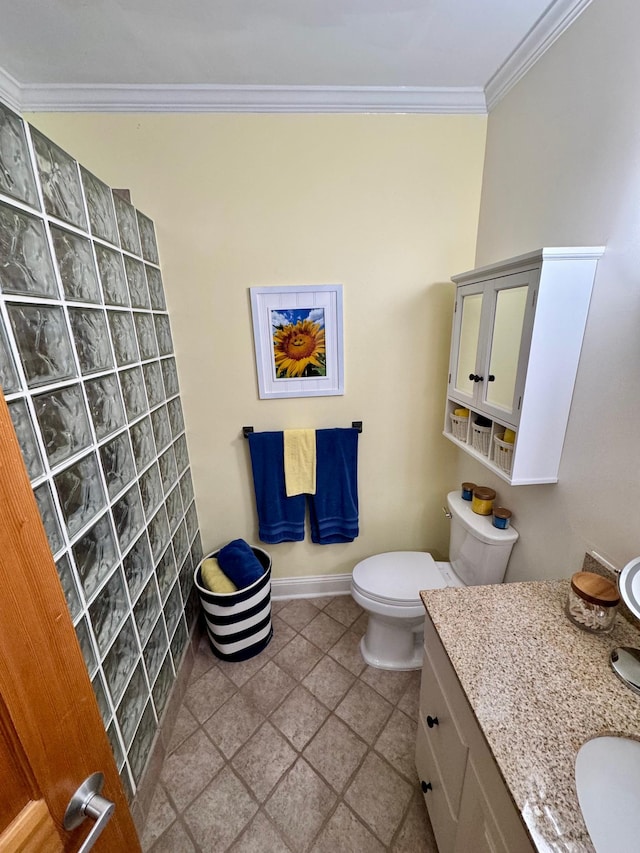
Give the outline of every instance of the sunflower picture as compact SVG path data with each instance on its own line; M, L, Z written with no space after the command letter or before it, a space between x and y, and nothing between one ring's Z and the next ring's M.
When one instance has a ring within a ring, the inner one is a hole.
M271 309L271 321L275 375L276 379L289 379L325 377L327 375L325 341L325 315L324 308Z

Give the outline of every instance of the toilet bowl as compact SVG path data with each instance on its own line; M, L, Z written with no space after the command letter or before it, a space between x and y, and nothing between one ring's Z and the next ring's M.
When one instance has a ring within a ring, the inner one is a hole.
M365 663L377 668L401 671L419 669L422 665L423 633L425 610L419 594L419 590L502 582L513 546L518 538L517 532L511 527L505 530L493 527L491 518L473 513L469 501L463 501L458 492L451 492L447 497L451 525L450 546L450 562L436 562L428 552L397 551L378 554L364 559L354 567L351 584L351 596L368 614L368 626L359 646Z

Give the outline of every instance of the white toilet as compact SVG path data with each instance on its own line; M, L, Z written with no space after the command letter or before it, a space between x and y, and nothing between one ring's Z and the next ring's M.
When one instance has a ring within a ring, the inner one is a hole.
M368 613L368 627L360 645L362 655L367 664L374 667L393 670L411 670L421 668L425 609L419 595L419 590L502 583L513 546L519 537L515 528L499 529L492 525L492 516L482 516L472 511L470 501L463 500L459 492L449 492L447 500L451 521L449 562L435 562L430 554L425 552L402 551L379 554L359 562L352 572L351 595Z

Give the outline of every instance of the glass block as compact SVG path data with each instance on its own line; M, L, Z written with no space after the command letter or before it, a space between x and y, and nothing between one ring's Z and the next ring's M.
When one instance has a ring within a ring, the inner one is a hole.
M186 630L185 619L181 615L170 643L170 648L175 668L179 670L184 653L188 640L188 635Z
M174 449L178 471L180 474L189 466L189 459L185 435L181 435L174 443Z
M105 729L111 718L111 709L108 700L107 695L102 676L99 669L92 681L92 685L100 711Z
M198 520L195 502L189 507L185 515L185 520L187 528L188 538L190 542L192 542L198 530L199 525Z
M97 438L99 441L124 426L126 422L124 410L120 394L119 384L115 373L98 378L86 381L85 386L89 408Z
M89 615L101 657L111 643L128 612L128 603L121 569L118 568L98 594L89 610Z
M182 601L180 591L179 583L176 583L172 588L163 608L167 629L171 637L180 619L183 609Z
M50 487L48 482L44 482L33 491L37 502L39 511L51 550L53 554L57 553L63 546L63 541L57 513L54 505Z
M100 457L110 499L112 499L124 489L135 477L135 468L132 454L126 433L122 433L100 448Z
M171 355L173 352L173 343L172 339L169 319L167 315L161 314L154 314L155 329L158 345L160 355Z
M174 438L184 431L185 427L181 403L180 398L172 398L167 404L169 419L172 433Z
M199 531L191 544L191 552L192 562L194 566L199 565L203 558L203 553L201 539Z
M154 577L152 576L147 584L140 597L134 606L134 616L142 645L145 646L155 624L161 609L160 601Z
M181 593L183 602L187 601L194 583L194 574L192 562L190 554L188 552L179 573L179 580Z
M143 656L149 677L152 683L156 677L168 648L168 643L165 626L163 618L159 618L156 622L151 632L143 652Z
M185 524L181 523L177 529L173 537L173 547L177 563L180 565L188 554L189 548L189 541Z
M116 714L124 742L127 749L130 744L141 717L144 708L149 698L149 689L144 674L142 662L138 662L119 706L116 710Z
M149 417L146 417L131 426L131 436L134 455L138 471L141 471L149 465L151 461L155 458L156 454L151 421Z
M148 407L144 378L141 367L137 366L119 373L121 387L128 419L131 421L148 411Z
M55 391L33 396L33 402L43 441L50 465L54 467L91 445L92 439L82 389L78 383Z
M159 363L156 361L145 363L142 367L150 407L153 408L165 400L165 395L162 374Z
M117 560L117 554L115 542L108 515L103 515L71 548L86 598L89 599L112 570Z
M86 169L80 165L81 177L88 209L90 225L92 234L117 246L119 241L111 192L110 188Z
M156 447L159 453L171 442L172 437L168 414L167 407L164 405L151 412L151 420Z
M175 458L175 454L171 445L165 452L160 455L158 460L163 488L166 495L172 489L177 480L177 468Z
M79 614L82 608L74 574L67 554L63 554L56 562L56 567L61 584L63 588L68 608L72 618L75 619Z
M111 509L121 550L125 551L144 526L144 519L138 486L135 485L116 502Z
M200 616L201 607L199 595L195 586L193 585L187 602L185 606L185 618L189 635L192 635L193 629Z
M15 338L29 387L35 387L56 381L74 378L77 374L68 330L63 309L57 306L50 306L31 304L9 304L8 310Z
M100 303L100 292L91 242L85 238L62 229L51 225L51 233L56 258L65 296L68 300L81 302Z
M173 532L181 521L183 516L183 512L182 501L179 487L177 485L166 498L166 506L170 530Z
M134 322L137 336L139 351L143 360L147 360L158 356L158 350L153 319L151 314L138 312L134 312Z
M144 264L140 261L125 255L124 262L129 291L130 299L132 307L146 309L150 308L150 302L145 273Z
M132 774L137 785L140 782L152 748L154 736L157 729L157 725L153 711L152 703L150 701L145 709L133 741L129 749L128 758Z
M60 502L70 535L74 535L90 521L105 505L105 498L100 479L96 454L92 453L55 476L55 482Z
M153 570L153 563L146 533L142 535L123 559L123 564L125 576L129 590L131 599L135 600L147 579L151 574Z
M156 514L151 520L148 527L148 532L153 556L156 561L169 543L169 531L166 511L163 504Z
M103 662L103 668L108 687L113 701L117 703L122 695L126 684L138 660L140 652L131 617L128 617Z
M128 804L131 805L135 796L134 789L130 776L127 764L125 763L120 769L120 778Z
M156 511L163 499L163 494L161 484L159 469L156 462L140 477L140 487L143 505L146 516L148 520Z
M161 361L162 372L165 388L167 398L177 395L179 392L179 386L175 358L166 358Z
M31 206L39 208L39 203L24 126L22 119L0 102L0 192L10 196Z
M121 246L126 251L139 256L141 255L141 249L136 216L134 207L116 192L112 191L116 217Z
M117 311L113 310L108 312L108 318L117 364L121 366L138 361L139 357L132 315L130 311Z
M189 506L194 497L193 485L190 470L188 470L182 477L180 481L180 487L183 500L183 504L186 508Z
M3 261L0 265L0 288L4 293L22 294L47 298L58 298L58 292L53 265L43 223L37 218L4 204L0 203L0 257Z
M44 470L41 456L28 408L24 400L20 399L9 403L8 407L24 460L30 479L33 480L42 474Z
M125 307L129 307L129 297L123 262L121 253L97 243L94 244L105 304Z
M14 361L1 314L0 316L0 387L4 392L5 395L13 393L20 390L20 384Z
M149 217L136 210L143 259L155 264L159 264L159 258L153 221Z
M166 305L162 278L160 270L145 264L145 268L151 304L152 308L157 311L166 311Z
M87 374L98 372L113 368L113 356L111 350L104 310L89 308L69 308L70 320L82 373Z
M83 204L78 167L76 161L60 148L32 127L31 131L45 204L46 211L51 215L75 225L86 231L87 227Z
M92 677L97 668L97 662L87 623L86 618L82 618L79 623L75 626L75 631L90 677Z
M124 752L121 744L116 725L113 721L108 728L107 733L113 753L115 762L117 767L121 768L125 761Z
M156 576L160 593L161 599L165 601L170 590L176 579L178 574L172 545L166 549L157 565L156 572Z
M174 671L169 657L167 657L161 669L152 691L153 700L158 718L161 718L172 689L175 679Z

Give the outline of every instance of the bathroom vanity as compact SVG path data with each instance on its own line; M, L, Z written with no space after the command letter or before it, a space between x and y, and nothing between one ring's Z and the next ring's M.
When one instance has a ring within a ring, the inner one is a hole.
M609 654L617 645L640 646L640 632L618 614L612 634L592 636L569 623L564 611L569 581L556 581L440 589L420 592L427 612L425 623L425 648L416 749L416 764L429 814L440 853L519 853L594 850L578 804L574 779L575 757L582 743L598 734L609 734L640 737L640 697L624 686L609 667Z

